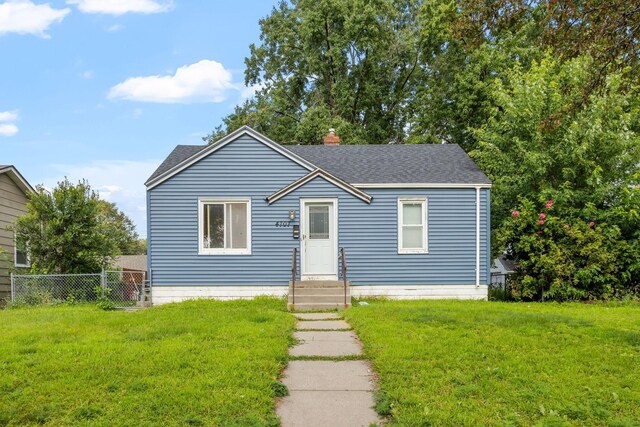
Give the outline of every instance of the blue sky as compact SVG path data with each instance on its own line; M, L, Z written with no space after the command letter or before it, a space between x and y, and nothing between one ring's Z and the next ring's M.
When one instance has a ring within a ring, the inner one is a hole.
M50 189L65 176L74 181L85 177L104 199L114 202L135 221L140 236L146 236L145 189L143 183L176 144L202 144L201 137L209 133L234 106L253 93L244 84L244 58L248 55L250 43L259 41L259 19L268 15L276 2L263 0L238 1L176 0L67 0L43 2L36 0L0 1L0 164L14 164L32 185L43 184Z

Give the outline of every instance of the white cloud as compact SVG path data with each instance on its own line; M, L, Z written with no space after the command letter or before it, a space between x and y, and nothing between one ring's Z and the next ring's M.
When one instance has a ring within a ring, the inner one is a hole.
M95 189L99 194L102 199L109 201L115 193L116 193L123 190L123 188L116 185L105 185Z
M54 9L48 3L44 4L35 4L29 0L10 0L0 5L0 35L9 33L26 34L30 34L45 38L51 38L46 32L52 24L62 21L66 15L71 11L67 8L61 9Z
M172 8L172 2L161 2L153 0L67 0L67 4L76 5L81 12L88 13L106 14L115 15L120 15L128 13L136 13L149 14L165 12Z
M81 73L81 77L84 79L89 80L93 78L95 73L94 72L93 70L88 70Z
M143 109L139 108L135 108L132 113L132 117L137 119L138 118L142 116L144 112Z
M5 112L0 112L0 122L13 122L17 120L18 119L18 115L16 111L3 111Z
M111 88L108 95L109 99L122 99L134 101L162 103L170 103L223 102L227 97L228 91L237 88L232 82L232 74L221 63L211 60L202 60L196 63L179 67L173 75L138 77L129 78L123 82L116 85Z
M54 188L59 181L63 180L65 176L72 182L76 182L81 179L87 179L92 188L97 191L102 199L112 202L132 220L136 226L137 232L142 236L146 236L146 191L144 183L161 162L157 160L134 161L126 160L107 160L103 161L95 161L84 164L60 164L52 165L53 169L57 171L57 176L45 180L44 186L48 188Z
M15 111L5 111L0 113L0 136L8 137L17 134L19 130L14 122L18 120L18 113Z
M107 28L106 27L106 31L111 32L117 32L123 29L125 27L119 24L115 24L113 25L112 25Z
M18 128L15 124L9 123L11 124L6 124L0 123L0 136L5 136L7 137L12 136L18 133L19 129Z

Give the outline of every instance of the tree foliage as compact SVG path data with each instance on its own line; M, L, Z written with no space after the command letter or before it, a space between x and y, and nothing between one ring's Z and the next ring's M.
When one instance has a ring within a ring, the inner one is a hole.
M621 90L621 75L611 74L599 95L593 94L582 108L557 114L583 95L583 83L590 78L592 58L581 57L564 63L547 57L525 72L517 66L507 74L505 83L498 79L494 87L495 109L489 121L475 132L480 144L471 154L494 183L492 195L492 225L494 229L494 253L507 249L508 254L521 265L517 283L525 289L523 295L530 296L534 285L556 298L582 297L590 298L610 295L618 286L635 290L640 283L640 255L636 252L640 244L640 149L639 104L635 93ZM567 223L574 234L570 238L562 228L548 234L552 227L545 225L543 237L531 233L531 222L525 227L522 218L515 227L512 212L517 210L532 213L531 202L551 199L562 220L556 219L550 224ZM598 226L598 232L586 230L584 225L593 221ZM599 279L603 288L594 289L592 281ZM586 263L588 270L580 269L581 263Z
M28 213L17 219L15 227L16 237L27 242L33 271L41 273L95 273L108 266L114 257L136 242L137 236L130 220L112 204L100 200L85 180L74 185L66 179L50 192L39 186L36 192L30 196L27 206Z
M349 143L382 143L404 139L404 127L411 116L411 107L407 102L415 92L422 63L418 20L424 15L418 13L422 1L410 0L401 2L382 0L298 0L291 3L282 1L267 18L260 20L261 33L261 45L251 45L251 55L246 60L245 84L261 87L255 99L248 101L226 119L224 133L247 123L283 142L315 143L331 126Z
M640 160L639 112L640 105L635 94L621 91L619 75L610 76L602 93L591 97L587 107L561 115L557 114L582 96L581 86L589 77L591 58L585 57L563 63L547 57L525 72L519 67L510 70L503 80L496 81L492 96L496 105L491 118L475 132L480 148L470 153L479 165L491 178L495 186L492 196L494 225L499 226L513 208L519 196L545 195L576 210L584 209L589 203L601 208L610 208L618 203L620 190L637 186Z
M143 244L139 239L132 220L124 213L119 210L115 204L102 200L98 200L99 214L98 220L101 227L101 233L116 245L119 254L128 255L133 255L146 253L146 240Z
M637 80L640 45L640 14L637 2L584 0L571 2L520 0L498 0L490 2L473 0L319 0L283 1L265 18L260 21L261 43L251 46L251 54L246 60L245 84L259 89L255 97L238 106L209 137L211 141L246 124L281 142L315 143L333 126L346 143L386 143L390 142L429 143L458 143L469 152L476 147L475 134L471 130L480 126L490 117L494 103L491 94L493 82L515 66L527 68L549 51L566 60L585 55L594 58L588 79L583 82L583 95L565 109L577 109L602 87L610 73L623 73L627 80Z

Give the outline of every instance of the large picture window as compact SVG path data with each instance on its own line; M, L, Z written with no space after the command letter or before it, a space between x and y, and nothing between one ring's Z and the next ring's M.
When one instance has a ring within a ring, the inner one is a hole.
M251 254L251 204L249 199L232 200L200 199L199 206L199 253L204 254Z
M405 254L428 253L427 240L427 202L426 198L407 198L398 200L398 253Z

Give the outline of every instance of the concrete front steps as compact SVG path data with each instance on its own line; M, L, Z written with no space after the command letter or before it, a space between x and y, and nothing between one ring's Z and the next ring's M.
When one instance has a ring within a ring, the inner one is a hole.
M343 281L316 280L318 281L295 281L295 302L294 299L294 290L291 282L289 282L288 307L289 311L309 311L340 310L351 307L350 282L347 282L346 297L346 305L345 302L345 290Z

